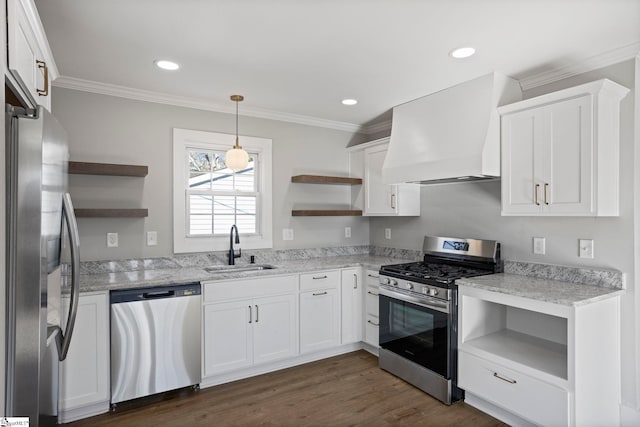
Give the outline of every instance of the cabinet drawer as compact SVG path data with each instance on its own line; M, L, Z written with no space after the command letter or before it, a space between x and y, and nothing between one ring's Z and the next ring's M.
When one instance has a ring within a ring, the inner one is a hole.
M366 284L369 286L376 286L376 288L379 284L379 272L375 270L367 270L366 273Z
M567 426L569 421L569 395L567 391L502 366L472 355L463 351L459 351L459 386L464 389L478 396L537 424L553 426Z
M292 275L290 276L264 277L236 280L208 282L203 282L203 302L217 302L227 300L250 298L274 294L294 293L297 292L297 276Z
M379 316L379 301L378 288L377 286L373 287L368 285L366 293L366 313L375 316Z
M365 342L375 347L379 347L379 319L377 316L373 316L368 313L366 317L365 328Z
M300 274L300 291L306 291L316 289L335 288L337 289L340 284L340 272L336 269L331 271L320 271L313 273Z

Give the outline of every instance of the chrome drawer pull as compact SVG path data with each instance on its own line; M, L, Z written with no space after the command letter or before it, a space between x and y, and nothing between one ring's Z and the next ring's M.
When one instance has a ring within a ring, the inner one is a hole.
M379 276L370 274L367 274L368 277L375 278L379 278Z
M373 293L375 292L368 291L367 293L374 296L378 296L379 294L377 293Z
M313 296L316 296L327 295L327 294L326 290L325 292L315 293L313 293Z
M509 383L512 384L516 384L517 382L516 380L512 380L501 376L496 372L495 371L493 375L494 377Z
M379 326L379 323L375 323L370 320L367 320L368 323L374 326Z
M325 275L323 276L317 276L311 277L315 280L322 279L327 279L327 276Z

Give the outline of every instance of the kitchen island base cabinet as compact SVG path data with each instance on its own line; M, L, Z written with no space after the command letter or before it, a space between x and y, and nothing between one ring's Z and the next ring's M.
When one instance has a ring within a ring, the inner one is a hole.
M288 288L291 293L280 295L266 296L216 303L203 304L203 378L295 356L298 348L297 335L297 316L296 293L297 281L294 275L289 277L254 279L250 281L244 280L233 282L206 283L204 287L204 302L212 299L211 295L222 295L225 289L230 291L226 293L226 298L241 297L259 288L258 293L268 294L272 291L279 292Z
M620 425L620 360L619 297L612 297L583 304L565 305L531 299L459 285L458 385L477 398L533 424L555 426L583 426ZM499 419L500 414L490 413Z
M109 323L109 301L107 292L99 293L81 293L80 297L75 326L67 358L60 364L59 379L59 421L63 423L103 413L108 412L110 401L110 394ZM69 298L65 296L62 300L64 314L68 311L69 303Z

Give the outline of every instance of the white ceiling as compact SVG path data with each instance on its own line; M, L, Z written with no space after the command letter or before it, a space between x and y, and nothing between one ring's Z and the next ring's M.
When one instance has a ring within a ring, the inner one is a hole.
M624 59L640 51L640 0L107 0L35 0L64 85L64 80L80 82L89 87L95 82L153 92L235 108L228 96L238 93L246 97L239 110L271 111L357 125L368 125L389 119L391 107L496 70L523 81L584 63L594 62L594 58ZM447 55L451 49L466 45L475 46L478 54L467 60L454 60ZM162 57L180 63L180 71L170 72L157 69L152 62ZM344 107L339 101L346 97L359 99L358 106Z

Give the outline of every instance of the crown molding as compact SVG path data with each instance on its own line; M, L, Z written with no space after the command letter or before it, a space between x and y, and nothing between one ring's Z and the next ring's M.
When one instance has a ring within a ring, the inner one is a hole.
M106 95L142 101L230 114L236 114L235 106L230 103L221 104L201 98L187 97L99 82L65 76L61 76L51 84L56 87ZM282 112L252 107L242 107L240 115L245 116L300 124L356 133L366 133L365 127L350 123L317 118L315 117Z
M590 57L585 60L546 71L519 79L520 86L524 91L551 83L570 77L635 58L640 53L640 42L636 42L631 44L618 48Z

